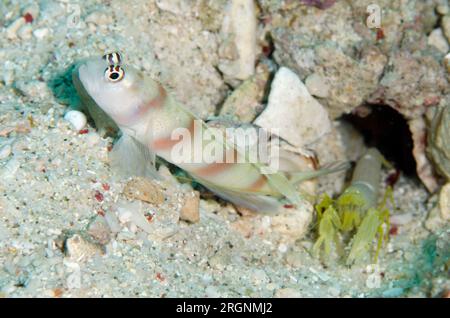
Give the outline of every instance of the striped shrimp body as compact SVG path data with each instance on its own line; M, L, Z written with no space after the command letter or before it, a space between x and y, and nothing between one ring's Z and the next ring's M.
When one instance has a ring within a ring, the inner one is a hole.
M283 204L287 202L297 205L301 204L302 200L293 183L281 172L268 174L263 172L265 165L238 159L244 156L236 147L225 142L200 136L203 147L216 143L224 149L222 156L235 159L229 162L226 158L214 162L188 160L181 162L173 158L174 148L179 146L181 142L187 142L194 146L194 141L172 138L172 133L176 130L182 129L197 138L196 132L198 128L208 129L205 123L179 104L159 83L144 75L134 67L123 64L120 54L112 53L104 56L85 60L75 69L73 76L79 96L89 96L117 125L123 134L111 153L111 163L127 175L150 175L156 177L157 173L153 166L156 155L178 166L186 171L197 181L221 197L234 203L259 212L278 212ZM342 168L300 173L296 174L296 180L301 180L343 169ZM195 149L190 156L194 156Z

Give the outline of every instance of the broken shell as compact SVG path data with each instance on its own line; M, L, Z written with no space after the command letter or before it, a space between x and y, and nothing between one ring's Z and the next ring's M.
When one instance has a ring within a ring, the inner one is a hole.
M127 198L132 200L136 199L142 201L154 204L160 204L164 202L164 195L160 187L151 181L145 178L138 177L129 181L124 188L123 193Z
M95 243L89 238L87 234L80 232L72 233L74 232L67 232L64 234L66 238L64 242L64 251L69 258L74 261L79 262L83 262L90 258L96 254L103 254L104 251L101 245Z
M70 110L65 114L64 119L71 123L72 127L73 126L77 132L84 128L87 122L86 116L81 112L76 110Z

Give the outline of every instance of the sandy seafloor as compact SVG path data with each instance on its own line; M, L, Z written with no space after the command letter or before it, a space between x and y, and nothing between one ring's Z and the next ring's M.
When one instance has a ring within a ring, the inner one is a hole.
M231 205L201 199L200 222L193 224L177 221L185 186L169 182L161 183L167 201L160 206L146 206L162 217L153 226L154 232L149 235L133 226L119 222L111 241L105 245L105 253L78 260L69 257L60 249L60 236L65 230L82 231L102 210L108 213L121 195L126 180L117 177L108 165L107 153L113 139L100 137L90 122L87 133L79 134L63 117L71 101L49 87L52 79L80 58L119 49L135 64L142 66L146 73L158 77L166 84L174 87L179 99L203 109L218 104L226 90L212 64L217 57L200 51L215 41L212 33L198 31L202 28L190 17L181 19L170 13L159 11L151 1L133 1L129 4L119 1L106 1L102 4L89 1L82 1L81 24L76 27L68 25L67 19L74 9L67 6L70 1L47 1L40 1L39 17L31 24L33 33L12 39L5 37L5 28L17 18L25 4L19 1L2 2L0 49L0 147L11 145L11 152L0 159L0 297L308 297L434 297L446 292L450 286L445 255L448 251L448 226L439 223L433 224L429 214L436 203L418 181L401 176L393 192L398 208L394 214L402 216L398 232L382 250L378 264L371 266L369 260L350 268L332 261L325 265L311 256L309 251L313 242L309 236L288 244L272 240L270 234L247 237L230 225L239 217ZM106 12L102 22L87 24L82 20L90 13L98 10ZM101 203L95 196L98 191L104 196Z

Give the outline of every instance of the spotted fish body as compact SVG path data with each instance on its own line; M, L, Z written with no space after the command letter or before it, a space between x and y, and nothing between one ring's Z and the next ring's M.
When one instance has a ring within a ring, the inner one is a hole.
M105 113L109 115L121 130L123 135L115 147L130 149L130 144L136 143L138 148L148 152L149 156L142 156L151 162L154 155L161 157L187 171L194 179L225 199L242 206L261 212L277 212L283 204L282 198L293 204L301 204L302 201L298 193L283 173L264 174L261 169L263 165L235 160L231 162L193 163L175 163L171 156L173 148L179 141L171 138L172 132L178 128L185 128L192 134L199 119L183 107L158 83L131 66L121 64L121 56L117 53L113 53L100 58L92 58L85 61L75 70L74 77L81 85L78 90L83 89ZM125 163L135 160L137 167L142 163L134 157L134 151L124 151L121 160ZM236 159L243 155L234 147L224 147L226 155L232 156Z

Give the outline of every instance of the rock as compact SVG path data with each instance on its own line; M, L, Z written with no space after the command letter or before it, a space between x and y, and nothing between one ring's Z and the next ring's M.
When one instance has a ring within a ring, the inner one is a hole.
M448 45L447 40L444 36L443 32L441 28L436 28L436 29L432 31L428 37L428 45L434 46L437 49L441 52L445 54L449 51L449 43Z
M256 74L247 79L228 96L221 109L220 114L222 116L232 115L241 123L247 123L252 122L255 118L262 110L262 100L264 96L266 85L270 75L268 67L260 64L257 68Z
M304 200L303 206L295 208L285 208L284 211L272 217L271 218L271 230L277 233L282 236L282 241L292 243L301 238L308 232L308 228L312 220L313 210L313 206L308 202Z
M253 75L255 71L256 50L257 38L256 34L257 20L254 0L233 0L228 5L221 32L223 37L222 46L226 46L220 51L227 51L232 50L233 54L224 57L236 57L231 60L222 57L219 64L219 69L223 72L225 76L233 79L244 80Z
M441 26L443 33L447 39L447 40L450 44L450 15L447 15L443 17L441 21Z
M164 195L159 185L157 185L151 181L145 178L141 177L136 177L138 178L134 178L127 183L122 193L129 199L135 200L135 199L154 204L160 204L164 202Z
M282 67L276 74L271 86L268 104L263 113L253 122L257 125L264 128L269 131L274 129L278 130L273 132L295 146L300 147L313 143L325 134L330 131L331 125L327 112L320 103L315 100L309 93L306 87L300 80L296 74L286 67Z
M425 228L435 233L438 233L447 223L443 218L441 215L440 210L441 210L439 207L435 207L430 210L428 214L427 218L424 223Z
M438 187L438 182L437 182L434 168L430 160L426 155L426 141L427 137L426 126L425 120L420 117L409 121L409 126L411 133L414 145L413 150L413 155L416 162L416 170L419 177L423 183L430 192L434 192Z
M309 93L314 96L322 98L325 98L329 96L329 86L326 79L320 75L316 73L313 73L306 78L305 83Z
M432 159L438 171L448 179L450 179L450 94L446 99L442 100L439 107L435 110L435 114L430 126L428 137L428 142L427 151Z
M77 262L83 262L87 260L97 254L103 254L104 252L102 246L94 242L86 233L82 232L69 232L62 233L66 236L64 243L64 251L70 260Z
M180 220L186 221L192 223L197 223L200 219L199 207L200 199L199 193L197 190L186 196L184 204L180 212Z
M450 53L448 54L444 57L444 65L446 68L448 74L450 74Z
M87 123L87 119L85 115L81 112L76 110L70 110L64 115L64 119L68 121L76 131L80 131L81 130L85 127Z
M439 204L440 212L442 219L446 221L450 220L450 183L447 183L447 184L443 186L440 192L439 200Z
M436 8L436 10L440 15L444 15L444 16L449 13L449 8L448 3L441 3L443 4L439 4Z

